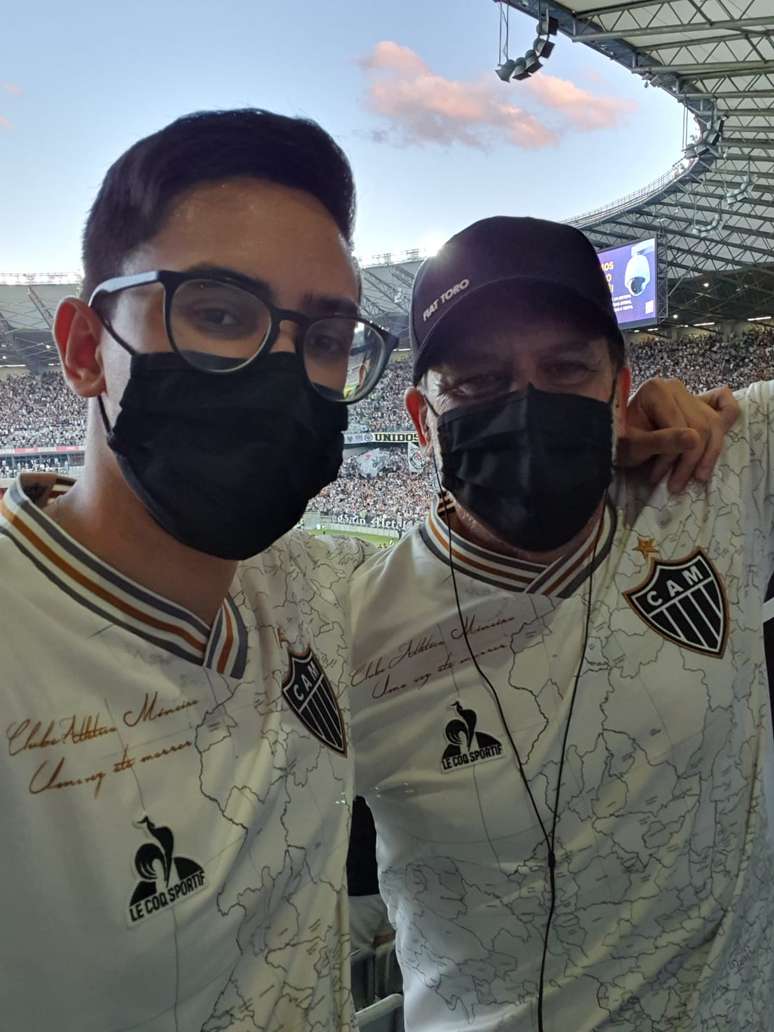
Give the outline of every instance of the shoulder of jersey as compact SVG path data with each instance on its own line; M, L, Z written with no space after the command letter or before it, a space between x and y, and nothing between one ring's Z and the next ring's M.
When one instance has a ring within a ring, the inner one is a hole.
M377 547L358 538L325 534L317 535L301 530L292 530L270 548L283 551L289 561L300 568L312 568L321 563L327 563L333 565L341 570L342 575L351 574L375 553L379 551Z
M414 537L417 532L417 526L406 532L403 537L390 547L382 548L375 546L369 546L363 562L355 572L352 583L358 585L361 591L367 588L376 587L377 579L383 572L386 576L389 567L391 576L396 574L402 563L410 562Z
M728 431L727 438L731 440L738 440L744 438L754 426L760 426L771 427L773 433L772 418L772 409L774 405L774 380L756 382L733 393L740 406L740 415L733 427Z

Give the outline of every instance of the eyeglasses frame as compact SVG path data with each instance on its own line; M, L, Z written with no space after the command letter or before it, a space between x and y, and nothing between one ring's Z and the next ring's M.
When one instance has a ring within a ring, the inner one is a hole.
M385 345L378 364L378 373L366 393L355 399L336 399L334 403L350 405L362 402L379 383L392 353L399 343L399 337L380 325L351 312L331 312L321 316L310 316L294 310L281 308L273 304L250 278L236 273L229 275L217 275L201 272L182 272L170 270L153 270L145 272L109 278L96 286L90 296L88 304L117 343L132 355L139 353L118 334L108 316L95 307L100 298L112 296L125 290L160 282L164 291L164 321L167 338L171 348L194 370L207 375L233 375L247 369L261 356L270 353L279 334L281 321L294 322L302 331L294 337L294 347L308 381L303 351L308 330L313 324L339 318L360 322L377 332ZM240 365L227 369L203 369L192 364L182 355L175 342L171 327L172 298L183 282L205 279L228 286L235 287L253 295L266 306L271 319L269 333L256 353Z

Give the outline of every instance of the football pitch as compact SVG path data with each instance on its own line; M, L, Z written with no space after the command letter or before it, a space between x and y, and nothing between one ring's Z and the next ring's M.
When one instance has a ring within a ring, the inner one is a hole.
M320 530L314 529L309 529L308 532L316 535L325 534L338 536L355 537L366 541L379 547L388 547L396 542L391 539L387 539L381 536L369 534L366 528L362 530L337 530L325 528Z

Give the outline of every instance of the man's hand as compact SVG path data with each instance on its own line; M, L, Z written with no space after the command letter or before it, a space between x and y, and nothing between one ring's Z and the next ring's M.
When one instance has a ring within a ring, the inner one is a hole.
M725 435L739 416L739 406L729 387L719 387L698 396L692 395L678 379L654 379L645 381L630 399L626 412L626 429L618 441L617 461L619 465L632 467L651 462L650 479L655 485L671 469L667 488L674 493L683 490L692 477L703 482L709 479L721 451Z

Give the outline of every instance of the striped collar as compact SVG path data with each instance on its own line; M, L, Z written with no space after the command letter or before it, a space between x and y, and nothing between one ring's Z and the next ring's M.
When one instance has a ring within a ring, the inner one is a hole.
M197 616L126 577L80 545L45 514L44 504L65 493L73 484L72 480L45 473L22 473L0 500L0 534L10 538L18 548L46 576L72 598L105 619L178 656L226 676L239 677L244 673L247 649L247 630L232 597L226 597L211 628Z
M513 592L534 593L564 598L569 597L606 558L611 548L617 521L615 509L607 498L600 532L585 541L572 553L547 564L531 562L502 554L472 543L454 531L451 532L451 548L455 569L481 582ZM450 495L444 494L443 498L437 501L418 531L432 555L449 565L449 531L447 522L454 508L454 502Z

